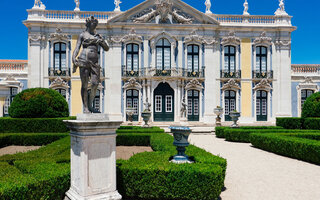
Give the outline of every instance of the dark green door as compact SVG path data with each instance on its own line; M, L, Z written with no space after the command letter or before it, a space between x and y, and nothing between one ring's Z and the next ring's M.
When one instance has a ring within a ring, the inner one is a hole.
M232 90L229 90L225 91L225 121L231 121L230 112L236 110L236 92Z
M188 121L199 121L199 91L195 90L189 90L188 93Z
M257 96L256 105L256 109L257 121L267 121L267 116L268 114L267 109L268 111L267 100L267 92L262 90L258 90L256 96Z
M160 83L156 89L154 91L154 121L174 121L174 90L172 89L168 83Z
M130 89L132 90L127 90L126 93L127 108L134 108L135 110L133 116L133 121L138 121L139 111L139 91L137 90ZM126 114L126 118L128 122L128 117Z

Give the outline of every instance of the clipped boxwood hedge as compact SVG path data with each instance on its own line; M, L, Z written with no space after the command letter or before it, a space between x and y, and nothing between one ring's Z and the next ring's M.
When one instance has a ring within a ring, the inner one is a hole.
M63 96L58 92L52 89L42 88L33 88L24 90L15 96L9 108L9 116L16 118L48 118L69 117L69 111L68 104Z
M282 127L278 126L244 126L242 127L237 128L225 127L216 127L215 130L215 134L217 138L226 138L225 131L230 129L233 130L243 130L254 129L252 130L257 129L269 129L267 130L274 129L283 129ZM239 142L241 141L240 139ZM243 141L244 142L247 140Z
M307 98L303 105L301 116L304 118L307 118L312 117L312 118L316 117L320 117L320 92L318 92L311 95L311 96Z
M164 133L164 130L159 128L160 127L154 127L144 128L136 126L122 126L115 132L118 133Z
M189 146L186 153L197 162L193 164L183 164L179 165L168 162L170 157L176 154L176 148L172 145L173 137L164 133L146 133L142 134L126 133L120 133L117 141L117 145L150 145L155 152L146 152L135 155L128 160L117 160L117 187L120 193L126 199L174 199L178 200L199 199L217 199L224 185L224 181L226 169L226 160L222 158L215 156L199 148L192 145ZM39 149L39 150L11 155L7 155L0 157L0 199L63 199L65 192L70 188L70 137L68 136Z
M302 129L304 124L304 119L299 117L279 117L281 118L276 118L276 125L279 126L280 126L286 129Z
M256 147L268 151L285 156L301 160L320 165L320 133L303 133L274 133L266 134L252 133L250 136L250 141L254 147Z
M73 120L77 118L75 117L61 118L18 118L2 117L4 118L0 118L0 133L50 133L54 132L55 133L59 133L68 132L69 130L66 126L63 120Z
M305 118L304 121L304 128L307 129L319 130L320 128L320 118Z

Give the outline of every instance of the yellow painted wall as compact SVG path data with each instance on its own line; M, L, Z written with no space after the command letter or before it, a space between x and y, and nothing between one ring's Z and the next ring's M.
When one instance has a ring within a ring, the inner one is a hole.
M0 117L3 117L3 111L5 102L5 98L0 98Z
M71 88L71 114L72 116L76 116L78 114L82 113L82 105L81 92L81 88L80 73L78 68L76 72L77 73L72 73ZM73 53L76 46L77 41L78 37L77 35L73 35L72 37L71 46L71 53ZM71 69L71 71L73 67L72 65Z
M250 38L243 38L241 42L241 71L242 79L251 79L252 77L251 73L252 57L252 46ZM251 117L252 115L252 86L251 81L242 81L241 84L241 90L242 94L241 97L242 116L245 117Z

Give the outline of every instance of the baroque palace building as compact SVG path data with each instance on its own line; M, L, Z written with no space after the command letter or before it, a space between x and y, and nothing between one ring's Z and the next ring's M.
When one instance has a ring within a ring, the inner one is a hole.
M301 115L301 108L306 97L319 90L320 80L320 65L291 65L291 33L297 29L291 23L291 17L285 12L284 3L280 0L279 8L273 16L252 15L248 14L248 4L245 0L243 15L224 15L211 13L210 9L211 5L210 0L206 1L206 12L204 13L179 0L148 0L124 12L120 11L119 1L115 0L116 7L114 11L104 12L80 11L78 0L74 11L65 11L47 10L41 1L36 1L34 7L28 10L28 17L23 23L28 29L28 62L21 65L16 61L17 68L9 68L10 64L0 64L0 70L8 71L8 77L0 77L0 103L4 108L1 114L5 114L12 98L18 92L25 88L43 87L57 90L64 96L69 104L71 116L83 112L80 91L81 86L79 70L73 74L71 58L79 35L85 28L85 19L90 16L94 16L100 21L96 31L103 36L110 45L109 52L100 51L101 80L94 104L95 108L109 115L110 120L126 120L126 108L131 107L135 108L134 121L142 121L141 115L146 101L151 103L153 122L180 122L181 117L182 98L187 104L188 121L194 121L209 125L215 122L214 108L219 106L224 108L223 121L230 121L229 112L234 110L241 111L240 122L254 122L261 121L274 122L276 117L297 116Z

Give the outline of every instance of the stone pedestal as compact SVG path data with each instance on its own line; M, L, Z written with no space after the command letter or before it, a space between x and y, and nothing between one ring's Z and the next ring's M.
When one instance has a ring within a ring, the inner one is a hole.
M66 125L70 128L71 142L71 186L69 190L66 194L66 199L75 200L118 200L122 199L121 195L117 192L116 185L116 134L115 132L122 122L108 121L107 115L103 114L81 114L77 116L77 120L73 120L65 121Z

